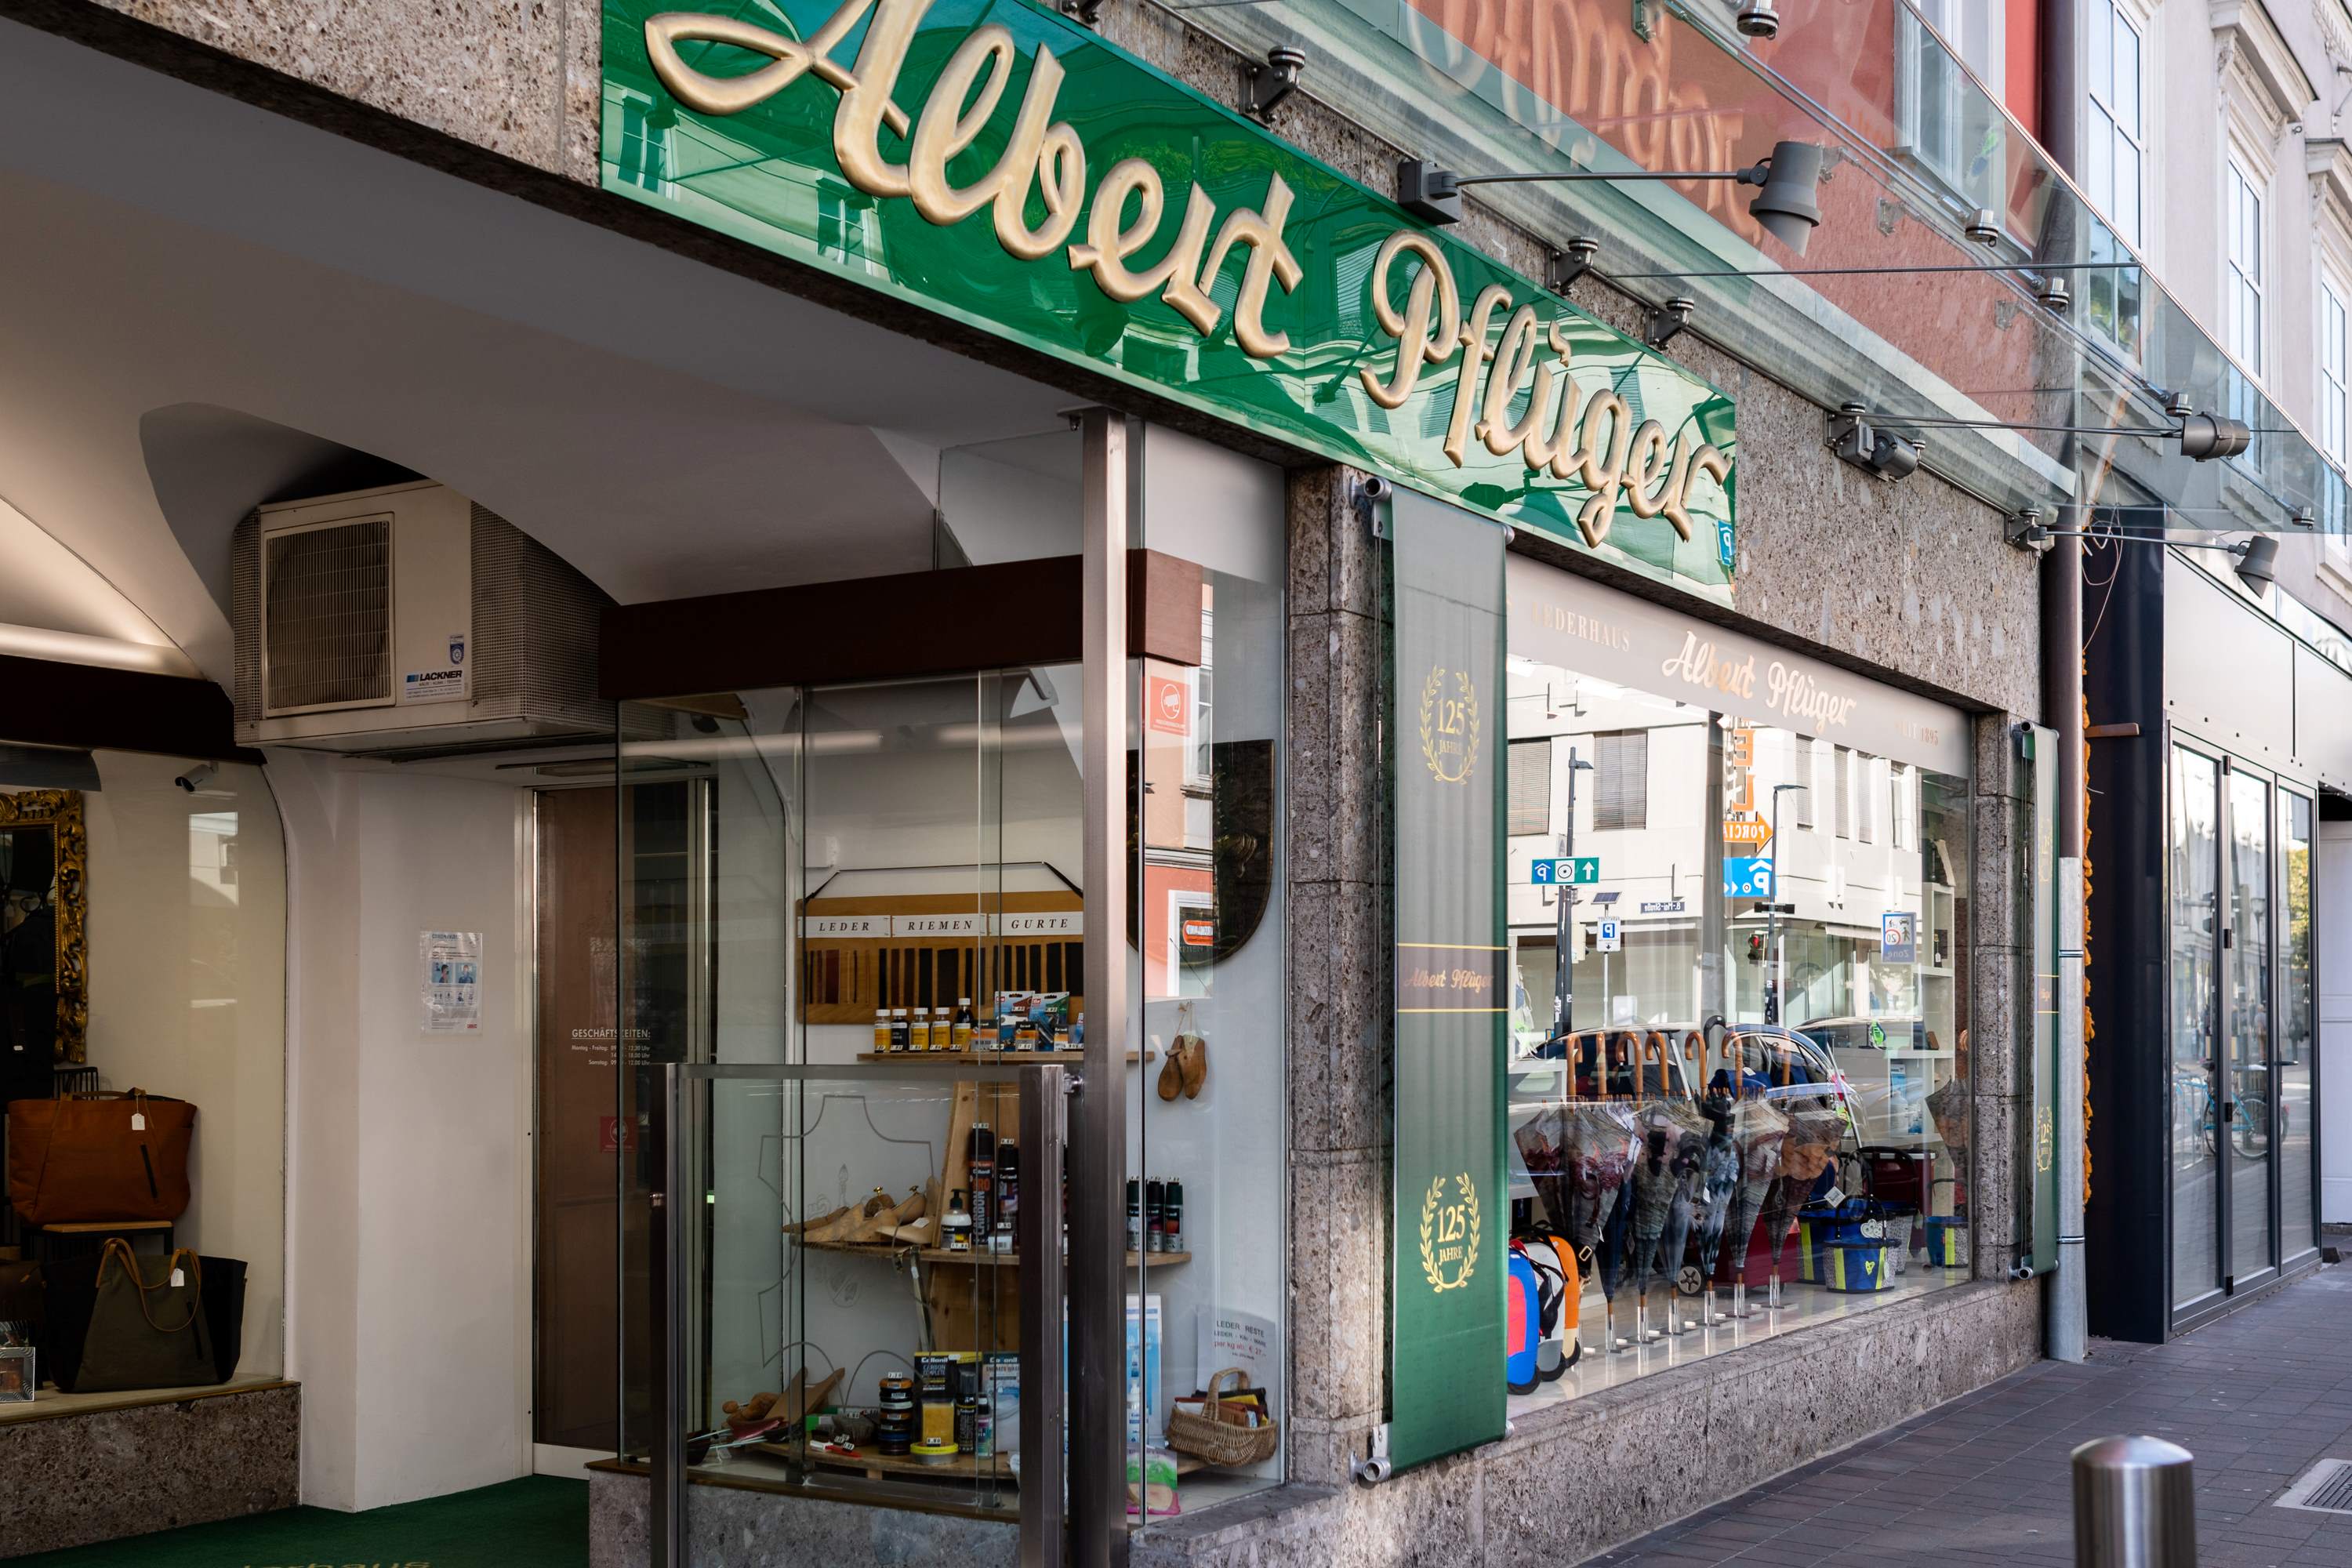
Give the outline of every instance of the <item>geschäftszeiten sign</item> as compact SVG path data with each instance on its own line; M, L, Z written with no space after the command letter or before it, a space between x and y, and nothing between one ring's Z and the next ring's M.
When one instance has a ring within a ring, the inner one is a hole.
M1706 383L1051 11L1021 0L780 0L754 20L613 0L605 11L604 185L1066 359L1086 363L1214 414L1695 586L1728 592L1736 450L1731 402Z

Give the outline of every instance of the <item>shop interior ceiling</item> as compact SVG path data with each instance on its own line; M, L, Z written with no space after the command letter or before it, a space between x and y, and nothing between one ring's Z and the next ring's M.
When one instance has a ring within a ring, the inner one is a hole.
M196 671L226 683L235 666L227 611L230 531L252 505L315 485L341 489L413 472L446 482L534 535L624 604L929 567L940 449L1062 429L1070 395L9 22L0 21L0 202L12 238L0 254L0 548L39 569L0 575L0 623L180 650Z

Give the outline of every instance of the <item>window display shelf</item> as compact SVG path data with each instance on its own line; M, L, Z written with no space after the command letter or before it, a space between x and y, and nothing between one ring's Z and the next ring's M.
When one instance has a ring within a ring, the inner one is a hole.
M1013 1267L1022 1261L1018 1253L981 1250L953 1250L934 1247L910 1248L901 1246L820 1241L802 1244L808 1249L888 1258L898 1257L911 1250L920 1262L957 1265ZM1168 1265L1190 1262L1192 1255L1189 1251L1144 1253L1129 1252L1125 1255L1127 1266L1131 1268L1143 1260Z
M1001 1051L911 1050L901 1052L860 1052L856 1059L861 1064L1019 1066L1025 1065L1079 1065L1085 1061L1084 1050L1007 1050ZM1159 1054L1155 1048L1139 1052L1131 1050L1125 1054L1129 1066L1156 1059Z
M824 1468L860 1473L871 1479L913 1478L957 1482L982 1479L1010 1483L1018 1479L1009 1456L999 1454L985 1459L961 1453L948 1460L931 1461L908 1456L888 1456L872 1448L846 1456L812 1447L803 1455L789 1444L751 1444L751 1451L793 1461L804 1460ZM1188 1475L1211 1468L1207 1461L1179 1452L1175 1457L1178 1475Z

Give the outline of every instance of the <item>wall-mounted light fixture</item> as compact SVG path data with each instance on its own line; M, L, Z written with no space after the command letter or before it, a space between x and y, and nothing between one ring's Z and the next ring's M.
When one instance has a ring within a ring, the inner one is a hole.
M1877 415L1879 423L1907 427L1982 429L2060 433L2095 437L2122 435L2179 438L2182 456L2200 462L2235 457L2244 452L2251 442L2252 429L2243 422L2223 416L2188 412L2182 400L2176 398L2167 410L2182 422L2178 426L2083 426L1992 420L1975 420L1927 416ZM1845 405L1846 408L1859 411L1860 405Z
M1910 476L1919 467L1924 443L1898 437L1870 423L1863 404L1848 402L1829 421L1828 446L1839 459L1885 482L1896 482Z
M2274 582L2278 541L2272 535L2258 532L2233 543L2169 539L2162 535L2131 534L2116 530L2053 530L2042 523L2039 509L2029 509L2011 515L2005 528L2005 538L2015 548L2045 554L2055 540L2067 537L2116 543L2130 542L2168 545L2172 548L2214 550L2238 558L2232 571L2249 588L2257 592Z
M1769 156L1744 169L1712 171L1571 171L1463 175L1426 160L1405 159L1398 166L1397 200L1406 210L1432 224L1447 225L1461 220L1461 189L1476 184L1519 183L1727 180L1760 187L1749 205L1750 213L1768 233L1801 256L1811 231L1822 220L1817 195L1824 150L1815 143L1784 141L1775 144Z

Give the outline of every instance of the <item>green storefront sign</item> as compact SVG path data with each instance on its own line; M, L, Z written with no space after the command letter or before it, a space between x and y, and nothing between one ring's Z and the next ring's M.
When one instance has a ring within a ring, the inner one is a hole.
M1498 831L1505 805L1505 531L1461 510L1400 491L1391 511L1388 680L1395 990L1390 1453L1397 1466L1412 1465L1500 1438L1506 1426L1506 1280L1509 1265L1509 1195L1505 1182L1503 1071L1511 982Z
M1716 597L1728 598L1733 550L1735 426L1731 400L1691 374L1050 10L1024 0L775 0L739 16L670 10L659 0L611 0L604 12L602 165L604 187L1042 352L1118 377L1332 459L1360 466Z

